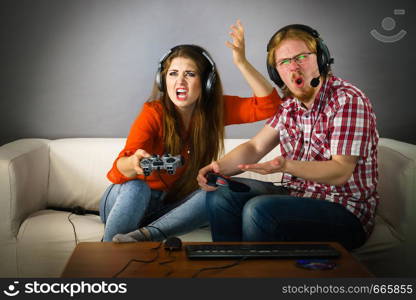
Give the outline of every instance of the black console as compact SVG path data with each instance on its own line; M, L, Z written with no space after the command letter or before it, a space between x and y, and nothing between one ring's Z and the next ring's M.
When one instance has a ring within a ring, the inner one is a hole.
M242 258L242 257L251 258L336 258L340 256L340 253L334 248L326 244L196 244L185 246L186 253L188 258L195 259Z

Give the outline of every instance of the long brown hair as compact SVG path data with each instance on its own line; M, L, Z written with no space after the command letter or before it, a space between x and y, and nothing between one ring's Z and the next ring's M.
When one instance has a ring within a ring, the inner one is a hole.
M163 120L163 129L164 151L173 155L177 155L182 153L185 147L189 147L190 154L188 160L186 169L183 175L174 184L170 189L166 197L166 201L172 201L181 199L189 194L198 188L196 179L199 169L217 159L223 152L224 146L223 142L224 138L224 122L223 118L224 112L223 93L221 81L217 71L215 68L215 81L210 93L205 92L205 88L209 74L212 72L212 66L206 57L202 54L201 50L208 54L205 50L198 46L190 45L182 45L174 48L173 52L166 58L163 64L163 69L161 73L161 80L165 80L166 74L173 59L179 57L191 59L196 64L201 80L201 94L195 105L187 135L183 135L183 128L181 118L174 104L170 99L166 88L166 84L162 84L163 90L160 92L155 83L152 94L149 101L160 99L164 111Z

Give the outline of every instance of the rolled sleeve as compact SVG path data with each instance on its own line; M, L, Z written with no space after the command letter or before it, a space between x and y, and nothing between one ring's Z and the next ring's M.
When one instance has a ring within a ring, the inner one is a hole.
M225 125L248 123L254 122L266 119L274 115L278 109L279 106L282 100L275 89L267 96L261 97L252 96L254 97L245 98L234 96L224 95L225 114Z

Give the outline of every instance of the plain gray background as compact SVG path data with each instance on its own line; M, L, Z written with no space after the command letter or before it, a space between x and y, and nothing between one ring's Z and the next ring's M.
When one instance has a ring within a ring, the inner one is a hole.
M414 103L415 75L414 1L391 1L283 0L213 0L199 1L127 0L23 1L0 1L0 113L0 145L19 138L108 137L124 137L128 134L130 126L150 93L159 59L173 46L183 43L193 43L203 46L210 52L218 66L226 93L249 97L251 93L232 61L231 52L224 44L228 37L229 27L239 17L246 27L247 57L265 75L266 44L275 31L287 24L296 23L308 24L320 32L335 59L334 73L361 88L372 101L377 117L380 136L416 143ZM265 122L255 124L231 126L227 129L227 137L248 138L254 135ZM408 32L403 39L394 43L381 43L369 34L373 28L386 35L394 35L402 29ZM396 27L388 31L383 28L381 21L387 17L393 18ZM405 15L394 15L394 9L405 9Z

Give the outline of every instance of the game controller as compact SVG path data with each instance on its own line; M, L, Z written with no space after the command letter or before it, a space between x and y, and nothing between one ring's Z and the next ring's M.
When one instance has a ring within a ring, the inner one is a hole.
M170 154L164 154L161 156L157 155L153 155L150 157L141 159L140 163L140 167L141 167L145 176L149 176L154 170L160 171L161 170L166 170L168 174L172 175L175 174L177 168L184 165L184 160L181 155L173 156Z
M250 187L240 182L233 180L229 177L216 173L212 172L208 172L206 176L207 180L207 185L215 187L220 186L228 187L234 192L248 192L250 191Z

